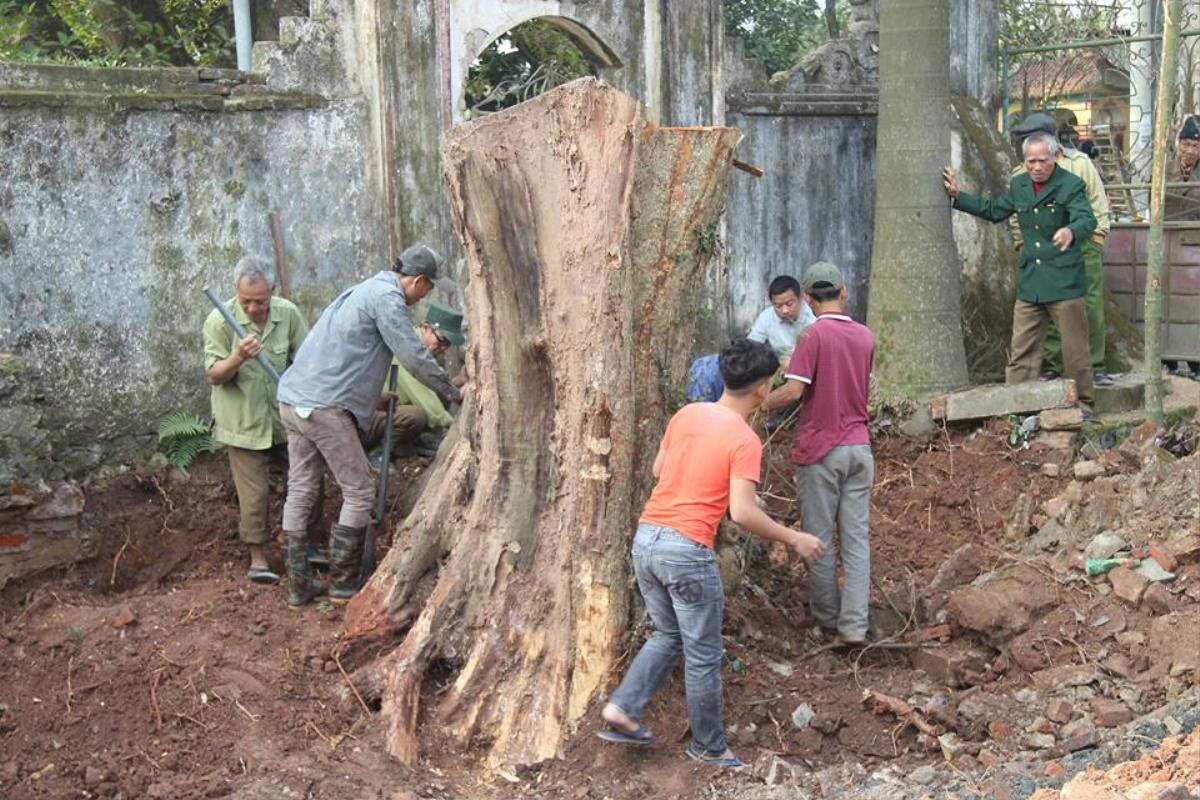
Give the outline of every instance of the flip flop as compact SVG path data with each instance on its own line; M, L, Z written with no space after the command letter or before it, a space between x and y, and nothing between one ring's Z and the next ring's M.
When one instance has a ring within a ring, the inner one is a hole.
M639 726L636 730L627 732L614 729L599 730L596 735L603 740L608 742L638 746L648 746L655 743L656 737L643 726Z
M688 757L701 763L732 770L741 770L746 765L728 749L721 754L713 754L702 751L693 744L685 748L685 753Z
M252 568L248 570L246 577L253 582L263 584L273 584L278 583L280 579L279 575L267 568Z

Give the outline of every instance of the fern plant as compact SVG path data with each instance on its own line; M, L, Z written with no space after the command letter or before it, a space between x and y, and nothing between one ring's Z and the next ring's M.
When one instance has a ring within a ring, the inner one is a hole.
M160 422L158 434L159 443L169 462L182 470L187 470L201 453L219 451L223 446L211 436L210 424L192 412L178 410L170 413Z

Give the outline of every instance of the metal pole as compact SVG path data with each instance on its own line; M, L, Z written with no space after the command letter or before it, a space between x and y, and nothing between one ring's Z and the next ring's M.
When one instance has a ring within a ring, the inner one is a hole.
M1167 279L1167 264L1163 236L1166 172L1173 121L1180 22L1182 15L1182 0L1164 0L1165 16L1163 26L1163 40L1155 108L1154 145L1151 182L1149 242L1144 311L1145 379L1145 412L1149 420L1160 425L1164 422L1163 400L1165 389L1162 374L1162 349L1163 287Z
M387 508L387 498L388 480L394 433L394 414L396 403L396 391L398 376L398 366L393 363L390 368L387 388L389 393L385 431L374 521L368 528L365 539L362 561L362 575L364 582L372 575L376 568L375 540L378 528L384 524Z
M233 0L233 10L237 64L238 71L249 72L252 68L251 58L252 38L250 15L250 0Z
M211 289L205 287L203 291L214 306L240 339L245 338L248 334L246 330L236 319ZM264 353L260 352L255 358L271 378L278 384L280 380L280 376L273 366L267 359Z

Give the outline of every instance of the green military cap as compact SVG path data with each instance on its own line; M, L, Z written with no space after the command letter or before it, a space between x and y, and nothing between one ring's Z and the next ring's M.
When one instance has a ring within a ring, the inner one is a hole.
M1019 124L1012 128L1012 133L1020 135L1026 135L1038 132L1043 132L1056 136L1059 129L1058 122L1049 114L1041 112L1036 112L1031 114Z
M1188 115L1185 119L1178 133L1178 139L1185 139L1200 140L1200 126L1195 115Z
M424 323L429 325L453 344L461 346L466 343L466 338L462 331L463 316L461 312L436 304L430 304Z

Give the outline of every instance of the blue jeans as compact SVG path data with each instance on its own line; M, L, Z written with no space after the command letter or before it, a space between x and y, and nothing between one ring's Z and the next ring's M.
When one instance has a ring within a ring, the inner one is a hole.
M611 697L611 702L634 719L639 719L650 699L673 668L681 653L684 657L686 693L689 719L695 748L715 754L723 753L727 748L722 718L722 690L721 671L723 652L721 629L725 595L713 551L669 528L648 524L639 524L632 549L635 574L655 630L633 660L619 687Z

